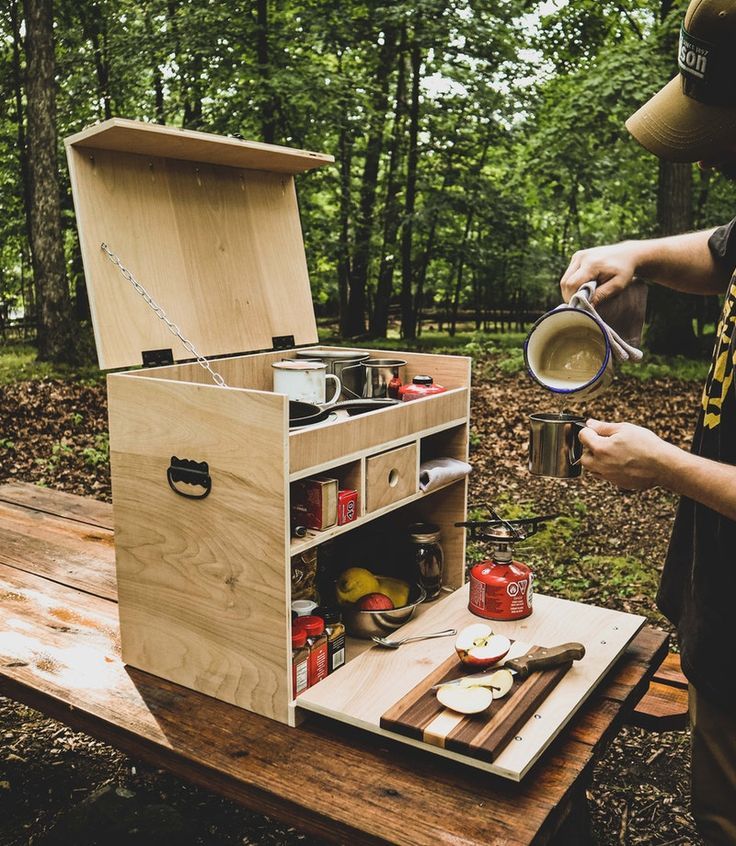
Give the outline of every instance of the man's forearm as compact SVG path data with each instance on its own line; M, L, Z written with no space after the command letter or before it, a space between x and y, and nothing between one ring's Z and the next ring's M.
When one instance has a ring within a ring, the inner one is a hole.
M716 294L725 292L732 270L722 264L716 263L708 246L708 241L715 229L655 239L631 242L635 253L636 271L637 275L656 283L679 291L700 294Z
M691 454L670 444L666 458L661 467L659 484L673 492L698 502L732 520L736 520L736 466L718 462Z

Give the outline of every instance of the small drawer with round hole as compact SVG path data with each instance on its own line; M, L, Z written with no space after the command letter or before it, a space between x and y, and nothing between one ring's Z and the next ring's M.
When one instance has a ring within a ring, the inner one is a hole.
M366 459L366 512L373 512L416 493L418 488L417 443L410 444L371 456Z

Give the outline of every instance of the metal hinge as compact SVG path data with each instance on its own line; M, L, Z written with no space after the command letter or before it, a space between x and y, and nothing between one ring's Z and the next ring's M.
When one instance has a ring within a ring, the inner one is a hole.
M286 335L282 336L272 336L272 350L278 350L291 349L295 347L295 340L294 335Z
M173 365L174 363L173 351L170 347L166 349L150 350L143 350L141 354L143 367L146 368Z

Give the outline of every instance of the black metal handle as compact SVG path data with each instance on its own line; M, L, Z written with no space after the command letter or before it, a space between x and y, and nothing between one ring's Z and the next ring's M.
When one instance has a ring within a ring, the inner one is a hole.
M186 459L182 459L172 456L170 465L167 470L167 478L169 485L174 492L187 498L202 499L209 495L212 487L212 483L207 462L198 462ZM190 485L200 486L205 490L201 493L189 493L176 487L177 481Z

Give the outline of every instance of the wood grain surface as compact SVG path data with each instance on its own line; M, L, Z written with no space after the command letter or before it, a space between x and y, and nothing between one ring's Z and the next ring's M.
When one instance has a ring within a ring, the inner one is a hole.
M152 766L166 768L181 777L336 844L412 846L544 846L564 821L572 801L586 785L594 766L623 719L647 687L649 676L667 652L667 633L648 628L641 630L610 674L521 785L491 777L433 755L315 716L296 730L121 664L115 603L0 564L0 692L117 747ZM60 620L50 612L57 608L79 617L79 623L56 628ZM52 665L42 660L49 647L64 671L51 673ZM26 570L42 555L28 545ZM110 571L111 564L103 559L95 566ZM103 667L99 681L89 667ZM0 492L8 497L7 485Z
M450 657L411 691L381 716L380 723L382 728L420 740L426 743L486 761L493 761L570 668L570 663L542 672L533 673L525 679L514 678L512 687L506 697L493 701L488 710L476 715L462 715L447 709L439 703L434 686L468 674L468 670L455 655ZM524 645L525 654L534 654L540 647Z
M113 118L88 128L66 139L65 143L72 146L81 144L91 149L102 149L138 153L150 156L160 156L197 162L205 162L227 166L285 173L296 173L333 163L335 158L331 155L222 136L153 123L148 123L120 118Z
M171 348L175 359L193 358L103 253L100 244L105 242L204 357L274 348L273 337L292 335L296 344L315 343L317 332L293 176L69 145L67 153L99 363L102 370L142 364L141 351Z
M143 378L130 373L108 376L110 441L118 594L124 660L131 665L256 712L287 721L291 689L290 599L288 544L287 400L282 395ZM189 499L171 492L166 476L171 456L208 463L213 488L206 499Z
M490 621L494 631L521 643L551 646L570 641L582 642L586 648L586 656L576 663L518 732L519 740L509 745L491 762L467 757L447 748L433 747L438 754L514 780L523 778L614 664L644 623L644 617L541 595L535 595L533 615L518 621ZM406 644L398 650L370 649L336 673L299 696L297 702L299 707L391 737L403 737L405 742L427 747L422 741L381 728L381 716L454 653L452 637ZM467 609L468 589L467 584L441 602L425 609L401 629L405 636L453 628L459 630L479 620Z

